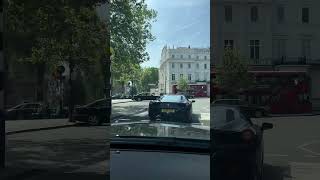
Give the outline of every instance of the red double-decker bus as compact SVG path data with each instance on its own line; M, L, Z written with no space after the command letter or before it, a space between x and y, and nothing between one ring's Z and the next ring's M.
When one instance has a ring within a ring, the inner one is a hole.
M270 113L277 114L284 114L307 113L312 113L312 105L310 101L310 79L306 72L288 71L249 71L253 76L255 80L254 87L245 89L239 92L239 98L245 100L251 104L268 107ZM222 89L215 85L213 80L212 89L213 87L213 99L218 99L223 98L226 93L226 91ZM215 73L212 73L212 78L215 79Z

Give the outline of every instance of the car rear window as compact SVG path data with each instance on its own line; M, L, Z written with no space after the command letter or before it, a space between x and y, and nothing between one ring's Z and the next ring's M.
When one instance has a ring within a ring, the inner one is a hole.
M247 127L251 125L250 121L244 116L236 109L231 107L219 106L213 106L212 104L211 109L211 126L213 129L222 130L240 131Z
M161 101L166 102L181 102L179 101L183 100L183 96L173 95L171 96L163 96L161 100Z

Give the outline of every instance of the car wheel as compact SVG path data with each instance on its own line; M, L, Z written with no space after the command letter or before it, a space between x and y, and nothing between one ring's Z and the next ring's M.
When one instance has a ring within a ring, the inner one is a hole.
M101 122L98 117L93 115L94 116L89 116L88 121L89 125L94 126L100 125L101 123Z

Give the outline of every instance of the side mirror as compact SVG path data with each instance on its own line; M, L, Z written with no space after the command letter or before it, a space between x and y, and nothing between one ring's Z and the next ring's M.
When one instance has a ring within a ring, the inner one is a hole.
M192 103L196 102L194 101L196 100L192 100Z
M269 123L263 123L262 126L262 130L266 130L271 129L273 128L273 124Z

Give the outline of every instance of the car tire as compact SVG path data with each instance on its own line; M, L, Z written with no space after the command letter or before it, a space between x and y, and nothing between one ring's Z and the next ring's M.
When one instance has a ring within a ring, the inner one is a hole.
M101 125L102 122L101 121L97 116L92 115L88 117L88 124L92 126L96 126Z
M156 119L156 114L151 111L149 111L148 114L150 121L155 121Z

